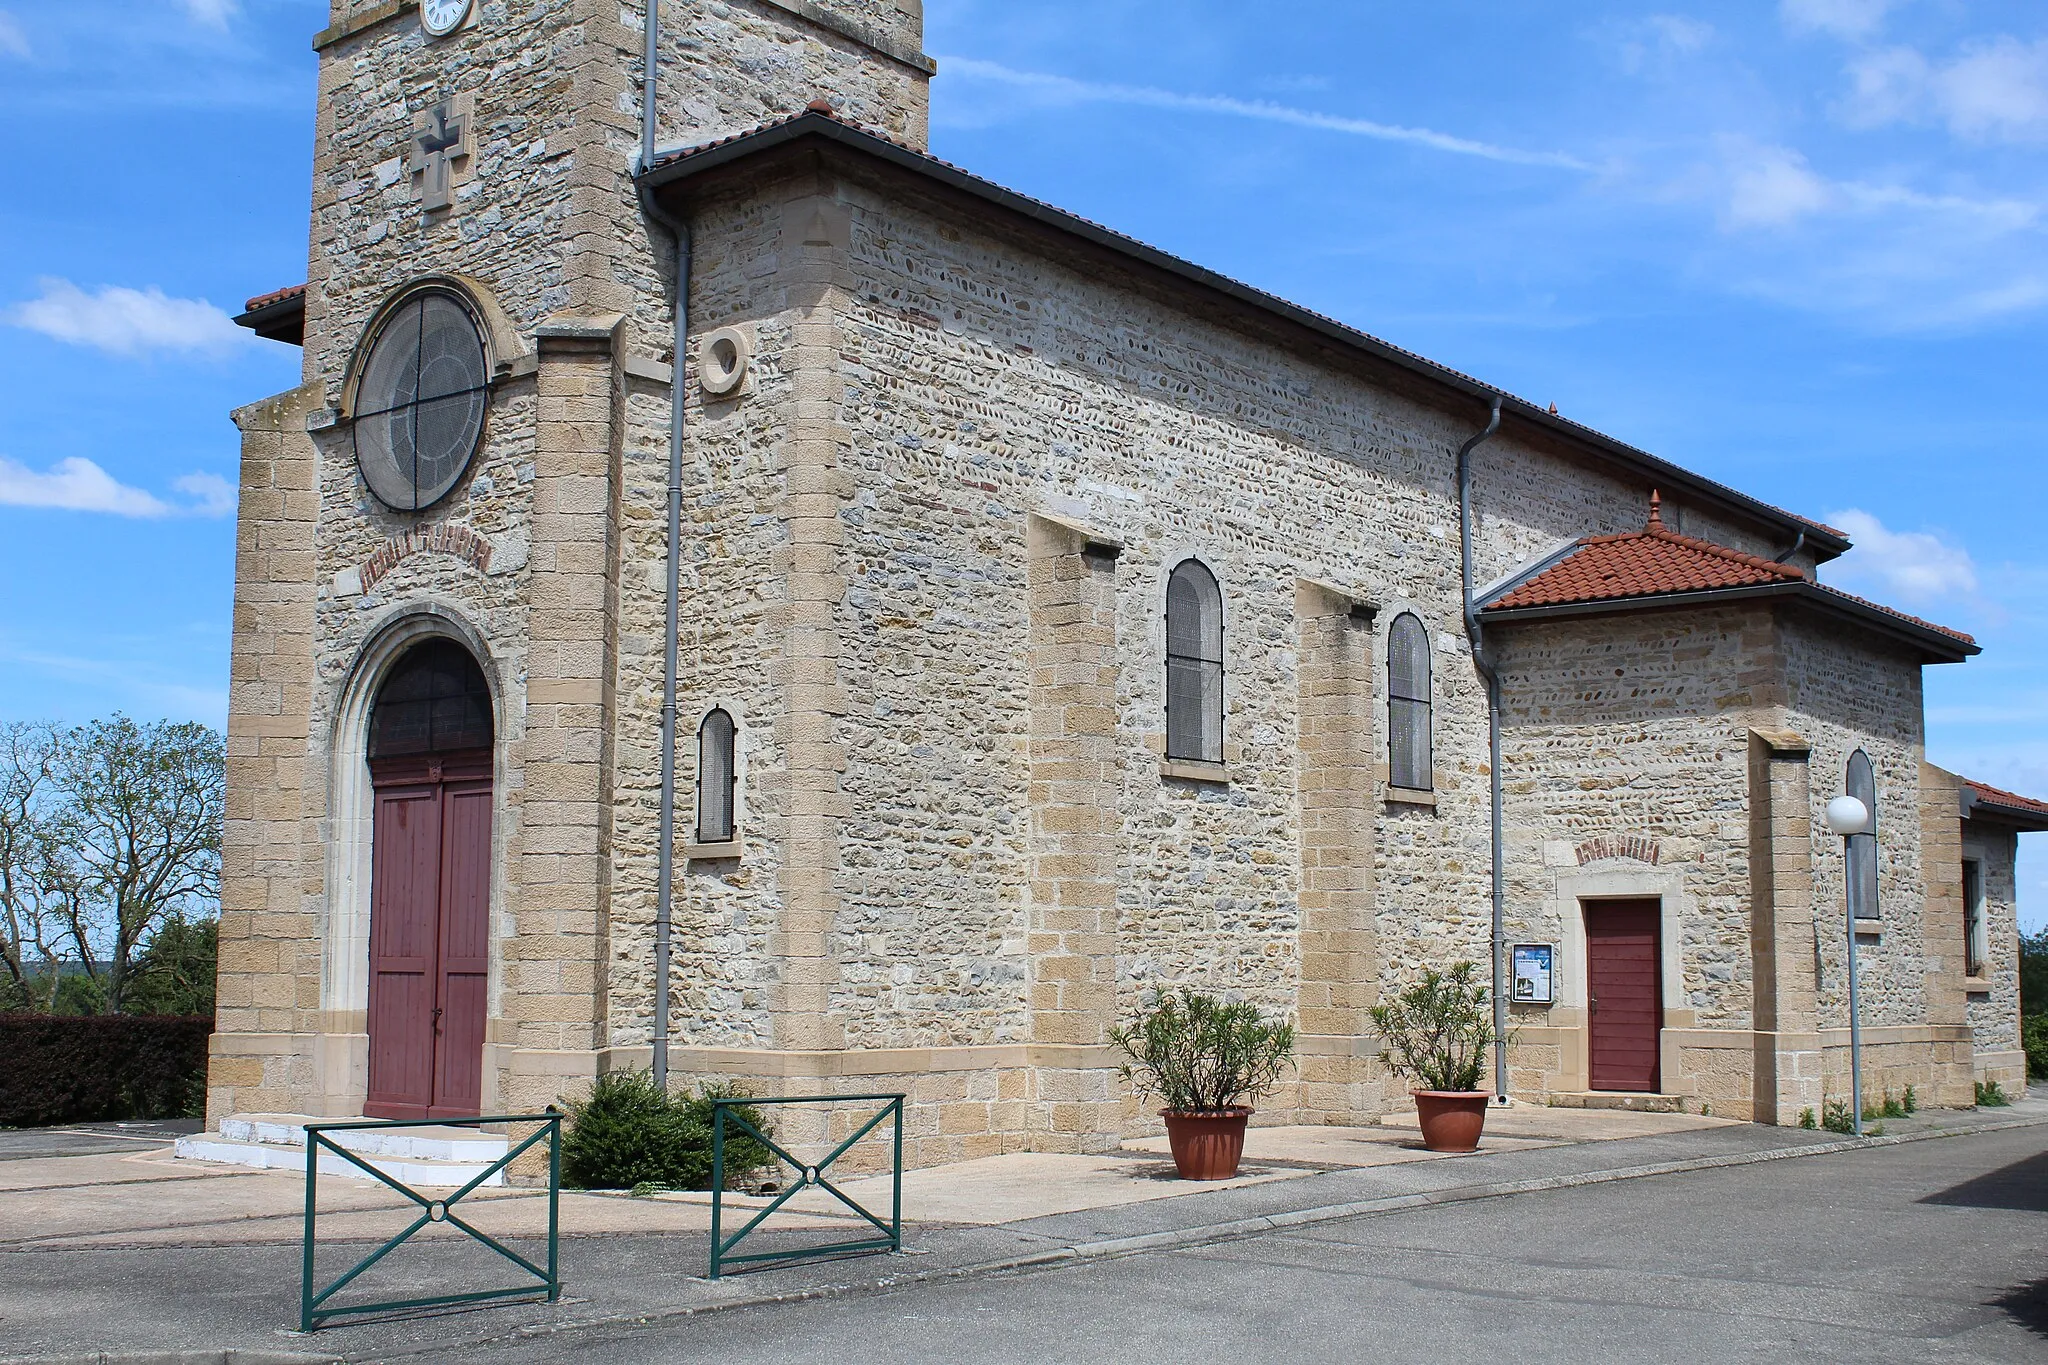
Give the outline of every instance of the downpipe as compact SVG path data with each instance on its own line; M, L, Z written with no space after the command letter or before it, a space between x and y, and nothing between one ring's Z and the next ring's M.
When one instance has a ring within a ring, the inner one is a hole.
M688 226L665 212L644 184L638 187L639 203L647 217L670 234L674 244L674 291L666 546L664 655L661 718L661 766L655 943L656 1000L652 1032L652 1081L665 1091L668 1082L669 1022L672 999L672 906L675 835L676 754L682 470L686 417L684 378L692 247ZM638 171L643 174L652 167L655 153L660 0L646 0L644 31L643 107Z
M1475 666L1485 686L1488 724L1491 872L1491 913L1492 1001L1494 1020L1494 1087L1496 1103L1506 1104L1508 1097L1506 1034L1508 1022L1508 998L1504 988L1507 975L1504 894L1503 811L1503 780L1501 768L1501 688L1497 667L1489 656L1475 602L1471 482L1471 456L1475 449L1498 433L1503 399L1496 392L1485 427L1463 443L1456 458L1461 540L1461 572L1463 616Z

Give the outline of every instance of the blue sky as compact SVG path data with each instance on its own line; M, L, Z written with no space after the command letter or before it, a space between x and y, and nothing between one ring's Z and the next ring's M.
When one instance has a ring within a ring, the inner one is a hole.
M933 98L933 150L949 160L1330 314L1768 499L1851 530L1860 547L1823 573L1830 581L1977 634L1984 656L1928 672L1929 756L1983 780L2048 797L2048 554L2041 455L2048 431L2048 10L2016 0L1788 0L1682 5L1436 0L1430 4L927 0L927 47L942 63ZM0 225L0 717L225 716L236 445L228 409L296 383L297 351L241 335L225 321L243 297L304 278L314 65L307 38L326 21L324 0L0 0L0 153L11 172ZM2028 920L2048 921L2048 836L2022 857Z

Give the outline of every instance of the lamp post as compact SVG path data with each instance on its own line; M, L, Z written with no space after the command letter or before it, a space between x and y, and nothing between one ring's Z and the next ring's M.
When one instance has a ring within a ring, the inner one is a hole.
M1825 816L1829 829L1842 838L1845 857L1845 912L1847 932L1849 1005L1852 1085L1852 1131L1855 1136L1862 1137L1862 1099L1860 1069L1860 1023L1858 1003L1858 973L1855 910L1849 865L1849 841L1852 837L1869 832L1870 812L1862 801L1852 796L1844 795L1832 799L1826 807Z

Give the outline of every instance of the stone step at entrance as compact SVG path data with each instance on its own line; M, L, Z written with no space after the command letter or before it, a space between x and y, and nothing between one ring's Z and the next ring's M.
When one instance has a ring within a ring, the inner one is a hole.
M1678 1114L1685 1112L1685 1096L1665 1094L1630 1092L1588 1091L1584 1092L1553 1092L1547 1097L1550 1107Z
M440 1126L352 1130L328 1134L330 1139L396 1180L417 1187L457 1187L473 1180L509 1149L507 1137L466 1127ZM218 1131L179 1137L175 1150L177 1158L254 1168L303 1171L305 1167L305 1125L330 1121L307 1115L251 1114L224 1118ZM344 1157L324 1150L317 1160L321 1174L372 1178ZM489 1187L505 1184L502 1170L483 1182Z

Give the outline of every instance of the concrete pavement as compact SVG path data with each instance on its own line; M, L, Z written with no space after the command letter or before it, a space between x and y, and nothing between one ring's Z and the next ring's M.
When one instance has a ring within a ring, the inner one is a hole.
M514 1339L438 1357L454 1362L776 1362L853 1357L880 1362L1151 1362L1180 1359L1244 1362L1510 1360L1526 1365L1572 1362L1826 1361L2041 1362L2048 1346L2048 1129L2030 1128L1430 1207L1201 1246L1071 1262L1035 1273L952 1280L819 1304L779 1304L643 1326L616 1324Z
M1693 1121L1607 1141L1569 1141L1579 1111L1531 1111L1497 1132L1492 1150L1473 1157L1415 1159L1400 1130L1259 1130L1246 1180L1190 1194L1150 1152L1103 1159L1122 1171L1012 1173L1011 1184L961 1167L912 1174L906 1254L793 1266L705 1282L705 1208L690 1199L565 1198L564 1300L333 1327L309 1341L280 1331L297 1316L297 1178L279 1173L207 1173L133 1152L0 1163L0 1209L44 1201L36 1218L0 1217L0 1337L14 1350L256 1349L337 1352L362 1360L445 1354L484 1342L538 1339L589 1324L677 1320L713 1309L775 1298L832 1295L987 1273L990 1267L1077 1263L1331 1225L1364 1213L1454 1204L1556 1187L1739 1163L1759 1169L1816 1163L1780 1158L1846 1146L1836 1135ZM447 1246L443 1255L393 1262L393 1296L489 1284L487 1257ZM1889 1125L1898 1136L2048 1121L2048 1102L2028 1101L2013 1109L1929 1114ZM369 1199L334 1227L354 1239L328 1251L322 1267L335 1274L382 1235ZM534 1197L508 1191L477 1206L509 1237L537 1229ZM1355 1165L1311 1161L1348 1142ZM84 1177L121 1179L88 1194ZM337 1209L364 1195L336 1188ZM68 1164L81 1179L50 1186ZM772 1233L787 1242L820 1233ZM1632 1123L1676 1116L1622 1115ZM1041 1163L1091 1159L1023 1157ZM87 1172L87 1163L127 1168Z

